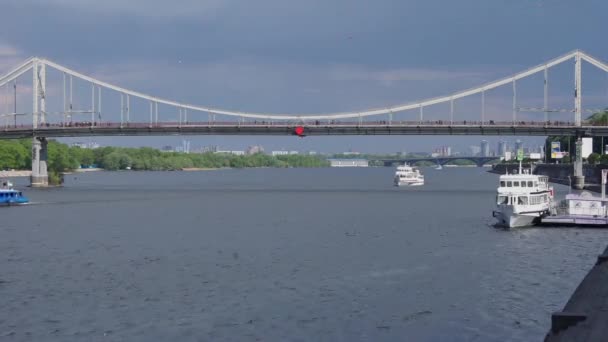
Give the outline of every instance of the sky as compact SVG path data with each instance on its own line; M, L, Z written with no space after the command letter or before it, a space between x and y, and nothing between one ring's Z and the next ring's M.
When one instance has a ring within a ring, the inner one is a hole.
M251 112L321 113L383 107L444 95L504 77L578 48L608 62L608 47L605 43L607 2L603 0L469 0L450 1L428 0L318 0L296 1L272 0L128 0L0 0L0 18L4 28L0 33L0 75L29 56L40 56L105 81L153 95L199 105ZM426 151L446 144L461 151L485 138L494 145L501 137L402 136L398 137L260 137L187 137L192 147L216 145L223 149L243 149L250 145L262 145L266 149L314 150L324 152L352 151L373 152ZM559 67L551 75L551 103L558 108L572 108L571 67ZM608 76L586 67L584 93L593 108L608 107ZM184 137L97 138L81 139L106 145L149 146L178 145ZM511 94L507 88L487 96L487 118L511 117ZM532 107L542 107L542 79L533 79L522 86L522 101ZM476 117L479 110L478 100L473 99L457 104L457 116L463 119ZM445 119L449 112L444 107L428 110L429 118ZM539 145L540 138L522 138L528 145ZM403 120L417 117L418 113L402 113ZM107 98L108 113L117 100ZM142 109L139 115L144 121L148 113Z

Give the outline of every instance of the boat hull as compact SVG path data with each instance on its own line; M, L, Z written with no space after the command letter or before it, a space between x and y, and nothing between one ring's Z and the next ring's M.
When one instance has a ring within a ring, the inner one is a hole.
M493 211L493 215L497 220L497 225L502 226L509 228L514 228L527 227L535 225L539 223L543 213L538 212L526 213L514 213L511 208L504 208L503 210Z
M517 228L533 226L539 222L540 218L539 216L518 215L519 214L505 215L500 212L495 212L495 216L497 219L497 225L502 226L509 228Z
M30 202L26 201L21 201L19 202L0 202L0 207L16 206L28 204Z
M395 186L401 187L416 186L420 186L424 185L424 181L395 181Z

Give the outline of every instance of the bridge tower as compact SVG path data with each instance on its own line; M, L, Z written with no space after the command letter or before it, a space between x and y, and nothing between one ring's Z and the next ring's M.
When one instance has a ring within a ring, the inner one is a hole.
M580 51L577 50L575 54L575 70L574 74L575 82L574 96L575 114L575 126L580 127L582 124L582 74L581 69L582 60ZM582 137L580 132L577 132L575 146L574 172L573 179L572 188L579 190L583 190L585 183L585 178L583 174L582 145Z
M46 69L44 63L39 63L39 59L35 59L32 66L33 74L33 116L33 125L34 133L40 123L45 124L46 106ZM48 155L46 138L34 135L32 143L32 173L30 181L32 187L44 187L48 186L48 176L47 163Z

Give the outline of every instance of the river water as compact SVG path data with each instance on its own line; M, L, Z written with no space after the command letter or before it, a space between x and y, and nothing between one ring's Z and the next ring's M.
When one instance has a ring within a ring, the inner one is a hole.
M393 168L256 169L191 172L103 172L67 175L64 189L24 189L32 205L0 209L0 341L486 341L540 341L549 329L551 312L561 309L608 242L608 231L561 228L536 228L507 231L491 227L497 176L478 168L423 169L428 184L411 190L392 187ZM558 197L568 190L556 186Z

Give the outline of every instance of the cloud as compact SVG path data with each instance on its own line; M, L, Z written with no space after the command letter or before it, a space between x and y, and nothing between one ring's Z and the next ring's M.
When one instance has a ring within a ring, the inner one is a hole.
M0 40L0 77L8 72L12 68L16 66L25 59L22 53L19 49L14 46Z
M435 81L479 79L484 75L480 72L462 71L451 71L428 69L407 68L389 69L371 69L359 66L341 66L330 71L330 78L339 81L362 81L377 82L386 85L391 85L396 82L413 81Z
M411 68L406 69L374 68L350 65L314 65L284 62L280 63L240 58L218 62L205 62L194 64L148 62L142 63L123 62L100 65L92 69L79 71L104 81L137 91L173 100L204 106L252 112L308 114L360 110L395 105L447 94L467 86L475 85L492 78L491 74L477 71L451 71Z

